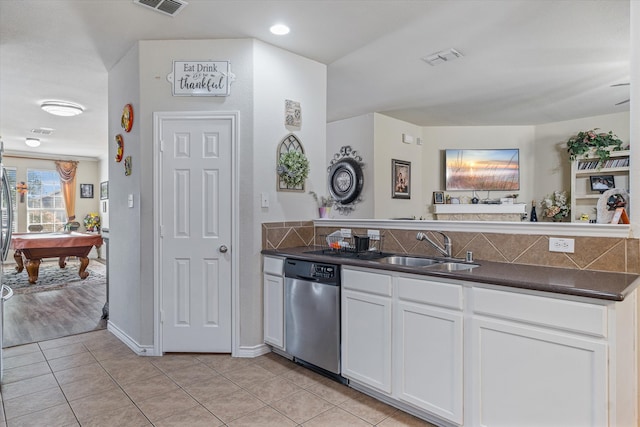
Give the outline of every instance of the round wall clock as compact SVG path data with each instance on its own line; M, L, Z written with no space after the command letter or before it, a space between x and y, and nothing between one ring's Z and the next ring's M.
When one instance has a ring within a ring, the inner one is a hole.
M121 122L121 126L126 132L130 132L132 128L134 117L133 109L131 104L127 104L124 108L122 114Z
M362 191L364 179L362 169L360 165L355 159L349 158L344 158L332 165L329 171L328 178L329 190L332 197L338 202L344 204L348 204L356 200Z
M115 158L116 162L121 162L123 157L124 147L124 142L123 138L121 134L117 134L115 138L117 145L117 153Z

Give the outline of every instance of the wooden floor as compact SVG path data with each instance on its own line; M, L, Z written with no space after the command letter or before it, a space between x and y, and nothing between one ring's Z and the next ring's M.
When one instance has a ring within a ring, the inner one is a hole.
M69 286L63 289L36 293L15 295L4 303L3 348L78 334L106 328L106 320L101 319L102 315L102 309L106 300L106 283L102 285L91 285L85 286L79 285Z

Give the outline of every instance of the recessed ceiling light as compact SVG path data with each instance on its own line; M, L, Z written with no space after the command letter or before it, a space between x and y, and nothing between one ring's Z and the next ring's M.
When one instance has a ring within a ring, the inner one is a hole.
M41 108L45 111L51 114L59 116L73 116L81 114L84 112L84 108L78 104L73 103L64 101L46 101L41 104Z
M290 31L289 27L283 24L277 24L270 27L271 34L272 33L276 35L285 35L289 33Z
M25 142L27 146L31 147L35 147L33 148L40 146L40 139L34 138L26 138Z

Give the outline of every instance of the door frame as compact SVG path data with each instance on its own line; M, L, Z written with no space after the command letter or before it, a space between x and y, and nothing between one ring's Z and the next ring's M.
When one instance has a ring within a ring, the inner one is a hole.
M161 265L162 255L160 243L161 230L160 215L163 198L161 185L162 167L161 143L162 127L164 121L169 120L199 119L226 120L231 120L231 240L230 244L231 260L231 346L232 356L239 354L238 320L239 312L238 279L238 261L239 223L238 219L239 205L239 193L238 189L239 177L239 158L238 154L239 128L239 111L171 111L169 112L153 112L153 194L154 254L153 281L154 295L154 333L153 354L147 355L161 356L163 352L161 317L162 313L163 301L161 275Z

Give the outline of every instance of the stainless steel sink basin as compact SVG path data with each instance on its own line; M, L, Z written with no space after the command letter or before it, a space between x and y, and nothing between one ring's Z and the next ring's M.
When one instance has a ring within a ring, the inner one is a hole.
M476 264L472 264L457 262L444 262L442 263L438 263L433 265L428 269L433 270L444 271L449 272L470 270L480 265Z
M441 263L442 262L437 260L426 258L406 256L388 256L390 257L381 258L379 261L382 263L405 266L419 267L430 266Z

